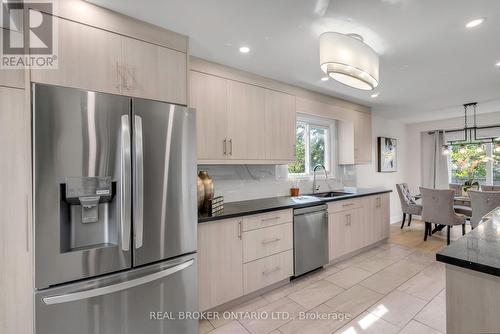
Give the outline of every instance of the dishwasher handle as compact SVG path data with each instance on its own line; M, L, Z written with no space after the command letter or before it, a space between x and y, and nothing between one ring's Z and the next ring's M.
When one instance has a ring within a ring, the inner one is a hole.
M302 208L296 209L294 211L294 216L296 216L313 213L324 211L326 211L328 207L326 204L322 204L324 205L317 205L309 207Z

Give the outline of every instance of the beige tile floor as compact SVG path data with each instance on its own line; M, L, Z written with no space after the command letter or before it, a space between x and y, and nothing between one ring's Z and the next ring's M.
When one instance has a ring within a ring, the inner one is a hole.
M337 264L292 281L288 284L242 304L227 311L238 312L257 312L257 314L287 314L273 319L253 319L205 320L200 322L200 334L328 334L337 333L348 334L367 333L442 334L446 333L445 300L445 273L443 264L435 261L435 253L447 245L445 232L439 232L425 242L423 240L423 223L415 220L411 226L401 230L398 225L391 225L391 234L388 242ZM323 320L310 318L319 315L339 314L350 314L350 319L335 319ZM452 240L461 237L461 228L455 228L452 232Z

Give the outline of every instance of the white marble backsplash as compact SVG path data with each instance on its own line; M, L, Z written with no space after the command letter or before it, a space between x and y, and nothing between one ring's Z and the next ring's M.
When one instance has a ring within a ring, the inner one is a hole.
M199 165L198 171L203 170L207 171L214 181L215 187L215 196L224 196L224 201L229 202L290 195L290 188L295 184L294 180L288 179L287 165ZM325 182L324 172L320 171L317 174L317 182L320 187L320 191L341 190L344 186L349 187L355 186L356 182L355 168L347 166L345 167L339 167L335 178L330 178ZM312 179L307 179L301 178L296 180L302 194L310 194L312 191Z

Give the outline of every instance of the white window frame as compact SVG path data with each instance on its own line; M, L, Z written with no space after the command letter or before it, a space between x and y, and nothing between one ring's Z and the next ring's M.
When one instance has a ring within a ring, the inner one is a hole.
M493 183L493 161L492 159L494 155L494 145L491 143L484 143L485 145L485 149L486 157L487 157L491 158L486 162L486 185L492 185ZM452 172L453 174L452 165L451 154L447 156L448 171L448 175L449 183L453 183L453 177ZM455 144L458 145L460 144Z
M325 143L326 158L325 165L327 172L329 178L336 178L337 168L336 158L337 150L335 149L337 146L337 121L333 119L329 119L310 115L298 114L296 118L296 123L306 123L305 140L305 149L304 153L306 158L305 161L305 173L288 173L289 179L308 179L313 177L313 175L310 171L310 161L309 156L310 142L310 127L325 128L327 131Z

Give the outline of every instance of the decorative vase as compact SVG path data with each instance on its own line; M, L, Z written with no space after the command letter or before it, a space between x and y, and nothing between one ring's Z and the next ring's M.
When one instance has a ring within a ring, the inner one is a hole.
M200 171L198 175L201 179L204 187L204 199L202 207L203 208L205 212L207 212L209 208L209 202L214 196L214 183L212 179L208 174L208 172L204 171Z
M202 179L198 176L197 179L197 194L198 210L200 210L204 202L205 196L205 189L204 184Z

